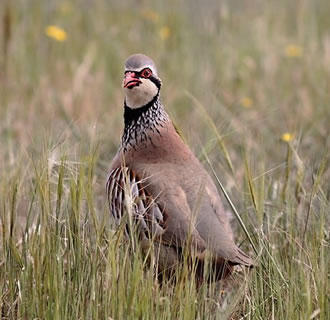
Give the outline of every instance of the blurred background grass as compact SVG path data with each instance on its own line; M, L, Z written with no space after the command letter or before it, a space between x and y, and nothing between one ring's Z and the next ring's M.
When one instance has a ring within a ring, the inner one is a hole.
M8 272L16 262L6 258L12 249L25 266L29 265L26 249L19 247L17 252L7 243L21 243L22 229L26 232L46 213L50 215L61 212L64 223L73 224L68 219L72 209L88 223L94 221L95 230L83 233L86 237L103 232L96 221L106 212L104 185L110 162L117 150L123 125L122 117L123 95L121 89L124 63L128 55L139 52L152 56L157 65L163 82L162 95L163 101L186 140L203 162L202 147L206 148L212 164L250 229L261 251L270 253L264 265L252 278L249 293L234 311L255 318L308 319L313 316L329 320L329 259L330 171L329 167L330 127L330 4L328 0L274 1L173 1L84 0L76 1L5 0L0 3L1 30L0 35L0 183L2 246L0 263L3 306L16 305L16 312L2 306L2 316L28 315L41 317L43 305L30 309L19 304L17 294L8 299L8 282L13 281L12 291L23 278L31 284L32 278L22 271L12 274ZM217 309L205 314L205 305L199 304L188 313L176 313L170 308L159 311L159 318L218 318ZM116 319L133 317L128 309L113 311L116 307L107 301L94 311L94 316L117 314ZM70 313L64 308L56 315L87 317L85 312ZM281 274L292 287L283 289L283 279L277 274ZM31 300L36 304L46 301L40 296ZM243 234L237 226L238 240L243 241ZM149 278L147 293L152 291L152 282ZM148 309L150 301L146 298L143 305ZM271 286L273 272L278 275ZM166 289L163 293L173 303Z

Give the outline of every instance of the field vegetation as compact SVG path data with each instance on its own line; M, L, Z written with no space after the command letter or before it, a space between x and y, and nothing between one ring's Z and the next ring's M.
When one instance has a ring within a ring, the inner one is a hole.
M329 0L227 1L194 1L65 0L51 1L1 0L0 8L0 319L204 319L330 319L330 158L330 4ZM110 163L117 150L123 125L123 95L121 89L124 62L127 56L139 51L155 59L163 84L162 93L163 101L185 140L210 172L219 178L247 229L249 240L224 196L225 209L231 214L237 243L257 261L257 267L249 271L237 269L231 282L203 284L198 291L187 262L177 268L177 282L155 280L152 265L148 264L137 247L113 231L105 194L105 184Z

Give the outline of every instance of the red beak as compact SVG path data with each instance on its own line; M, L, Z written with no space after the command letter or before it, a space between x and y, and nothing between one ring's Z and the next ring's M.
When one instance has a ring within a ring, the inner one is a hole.
M128 88L130 89L134 87L140 85L138 84L142 83L136 75L135 72L126 72L125 75L123 83L124 88Z

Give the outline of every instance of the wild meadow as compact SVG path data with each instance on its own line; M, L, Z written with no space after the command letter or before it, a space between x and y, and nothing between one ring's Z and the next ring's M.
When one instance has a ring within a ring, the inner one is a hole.
M206 1L52 0L1 0L0 5L0 319L225 319L330 319L330 2L326 0L260 1L212 0ZM257 266L252 270L237 269L228 282L197 285L187 262L177 267L177 281L156 281L153 269L138 248L114 231L106 201L105 186L109 167L118 147L123 126L123 94L121 88L124 63L128 55L140 52L151 56L157 64L163 83L162 99L184 139L214 177L222 183L233 205L229 204L217 182L226 209L230 215L237 243L256 260ZM237 210L247 231L245 233L232 208Z

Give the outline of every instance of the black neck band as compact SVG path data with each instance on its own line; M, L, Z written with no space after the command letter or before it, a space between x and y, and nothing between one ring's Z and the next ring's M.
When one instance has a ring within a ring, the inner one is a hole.
M153 106L158 99L159 97L159 91L153 98L152 100L145 105L141 107L137 108L134 109L127 106L126 101L124 103L124 120L125 126L128 126L131 122L136 120L151 107Z

